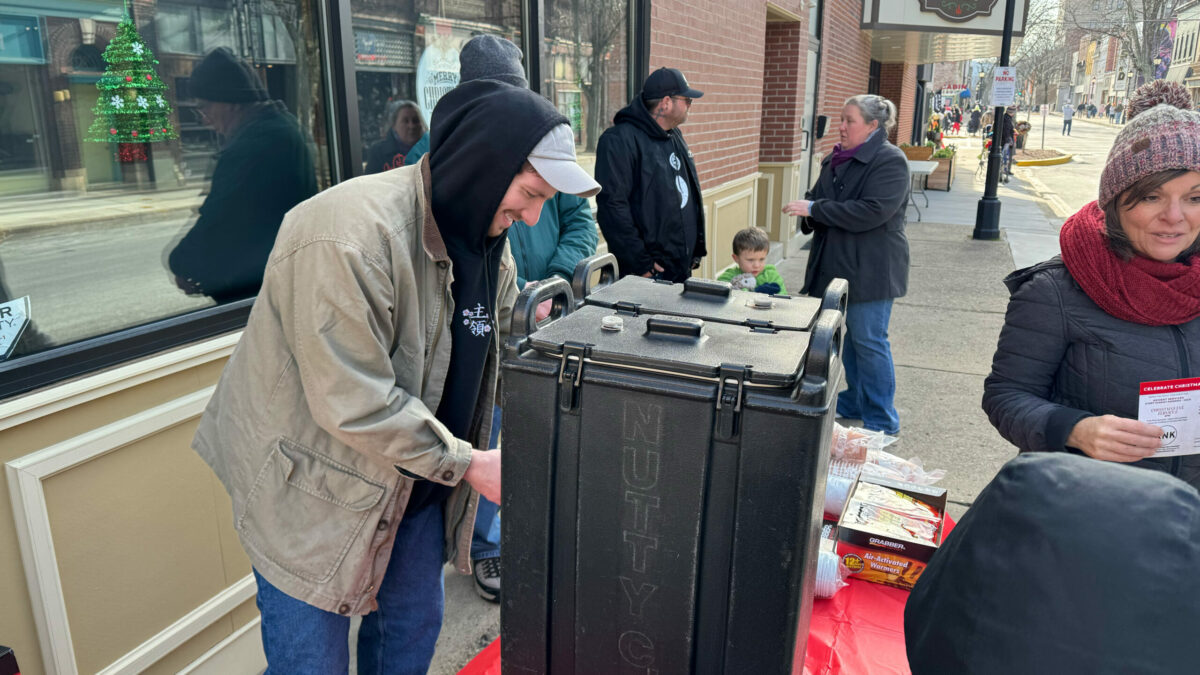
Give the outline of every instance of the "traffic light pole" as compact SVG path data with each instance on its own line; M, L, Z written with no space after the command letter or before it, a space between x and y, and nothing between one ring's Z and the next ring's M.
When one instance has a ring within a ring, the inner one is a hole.
M992 142L989 154L986 177L985 192L978 204L976 221L972 238L983 240L996 240L1000 238L999 224L1001 204L997 196L999 173L1001 166L1001 133L1004 129L1005 106L996 106L992 130ZM1015 0L1006 0L1004 23L1000 60L1000 66L1005 67L1009 66L1015 8ZM993 86L993 97L996 90Z

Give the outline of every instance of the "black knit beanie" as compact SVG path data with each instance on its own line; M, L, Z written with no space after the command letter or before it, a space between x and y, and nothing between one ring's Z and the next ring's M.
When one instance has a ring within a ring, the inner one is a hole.
M268 96L259 78L250 65L238 57L228 47L220 47L209 52L201 62L193 69L189 83L191 93L197 98L216 102L239 103L249 103L267 100Z

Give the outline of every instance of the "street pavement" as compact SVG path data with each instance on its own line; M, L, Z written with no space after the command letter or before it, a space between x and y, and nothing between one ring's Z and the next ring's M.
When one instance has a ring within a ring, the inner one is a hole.
M163 264L164 252L191 219L178 216L174 218L91 227L29 228L8 235L0 246L0 261L6 286L15 297L29 296L34 325L56 345L110 332L213 305L207 297L189 297L175 287Z

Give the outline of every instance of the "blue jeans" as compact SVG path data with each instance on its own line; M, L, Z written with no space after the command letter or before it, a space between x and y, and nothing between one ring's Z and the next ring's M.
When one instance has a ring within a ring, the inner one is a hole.
M498 517L499 506L480 495L471 545L471 561L477 561L500 556L500 521ZM490 449L495 449L498 443L501 426L501 410L500 406L495 406L489 445Z
M849 389L838 395L837 416L862 420L864 428L891 434L899 432L899 418L894 406L895 374L888 336L888 328L893 300L849 303L846 314L846 332L842 355Z
M357 649L359 674L424 674L430 666L443 617L442 555L443 551L443 510L441 504L432 504L415 513L406 513L399 525L391 557L377 596L379 608L363 618L359 631ZM258 590L256 601L262 617L261 631L264 649L268 662L267 675L347 673L349 665L348 637L351 618L322 610L284 594L255 571Z

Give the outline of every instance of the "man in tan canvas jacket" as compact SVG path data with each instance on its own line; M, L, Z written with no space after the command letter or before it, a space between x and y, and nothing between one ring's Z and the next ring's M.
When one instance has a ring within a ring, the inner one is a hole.
M478 492L499 501L500 452L485 452L496 388L500 336L516 296L515 267L504 235L514 221L536 224L543 202L559 190L588 197L600 187L575 164L574 147L551 131L567 122L548 101L528 91L490 79L463 83L443 98L433 113L430 154L417 165L350 180L293 208L283 223L244 334L203 417L193 445L231 493L236 529L255 571L269 673L346 673L349 616L364 615L357 648L359 673L426 672L442 617L441 564L451 558L465 574Z

